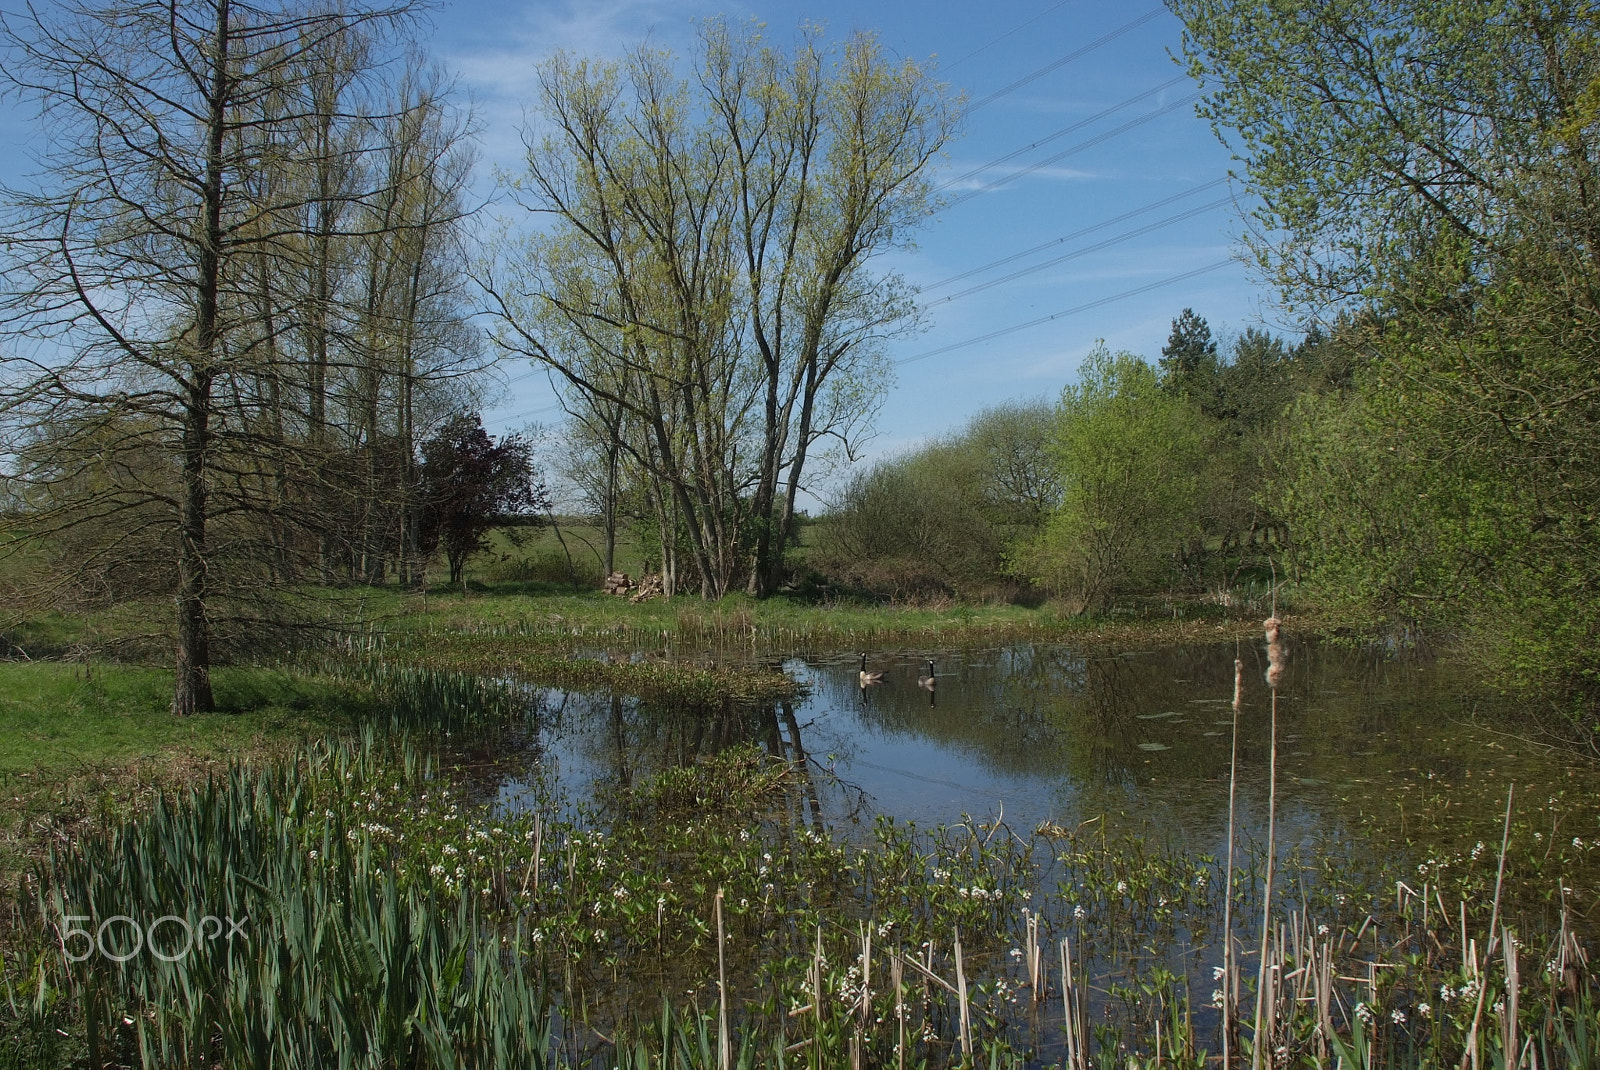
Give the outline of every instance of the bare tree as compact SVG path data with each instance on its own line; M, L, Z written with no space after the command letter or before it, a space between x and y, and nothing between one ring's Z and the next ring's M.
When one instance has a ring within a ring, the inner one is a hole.
M391 225L372 218L372 205L397 179L361 162L374 140L360 129L382 117L351 102L346 90L379 70L369 60L386 35L404 27L409 6L258 5L232 0L117 0L102 7L74 3L9 19L3 28L11 57L4 70L15 94L38 104L47 147L37 188L7 191L4 316L12 344L0 362L0 433L25 531L42 538L127 516L170 552L177 615L175 713L211 709L212 602L234 577L249 572L261 512L284 520L292 482L321 470L293 449L302 429L314 440L326 420L320 377L334 282L322 248ZM295 336L308 337L309 375L291 389ZM281 282L310 264L311 300L284 293ZM113 560L124 537L102 540L101 552ZM307 398L298 415L291 391Z

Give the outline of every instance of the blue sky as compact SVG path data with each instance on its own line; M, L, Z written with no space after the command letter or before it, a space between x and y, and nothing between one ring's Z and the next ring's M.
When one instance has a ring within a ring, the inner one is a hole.
M619 56L644 40L688 57L704 18L757 19L781 42L806 21L823 24L830 39L869 29L896 55L936 60L939 76L974 103L1037 74L972 112L941 166L941 181L966 177L945 191L955 202L927 222L914 248L883 261L924 290L928 330L891 344L899 381L885 396L867 459L898 452L956 428L987 405L1058 395L1097 339L1155 360L1177 313L1191 306L1224 338L1254 324L1284 330L1270 291L1258 284L1238 257L1242 191L1227 181L1231 157L1186 99L1195 88L1172 58L1182 41L1179 21L1153 0L1123 4L1078 0L900 0L849 4L836 0L448 0L431 10L426 45L471 98L481 127L479 191L490 195L493 169L518 167L521 129L534 102L535 65L557 49L588 56ZM544 374L510 363L501 368L508 387L484 418L496 433L560 419ZM29 116L0 110L0 136L20 146L35 134ZM961 291L1020 272L1015 277L964 296ZM24 163L15 153L0 169L8 173ZM1025 329L1012 328L1059 313L1055 320ZM814 470L825 498L828 474ZM966 274L1008 257L1005 266Z
M643 40L688 55L699 21L711 15L760 19L780 41L807 19L825 24L830 38L869 29L899 56L936 57L941 78L977 102L1111 34L1115 37L973 111L943 165L943 178L953 179L1023 149L1012 160L949 188L948 196L976 192L930 219L913 250L886 261L926 291L927 332L893 344L890 356L900 361L897 385L886 395L869 457L893 453L957 427L980 409L1011 399L1056 396L1097 339L1155 360L1177 313L1192 306L1222 335L1262 323L1280 329L1271 297L1238 259L1241 190L1226 182L1231 157L1185 99L1195 88L1171 57L1180 48L1180 22L1156 3L1107 4L1083 0L942 0L848 4L825 0L720 4L714 0L456 1L436 13L431 47L477 101L485 164L516 166L519 127L533 99L533 65L555 49L612 57ZM497 428L558 418L542 376L507 367L511 394L485 416ZM1221 268L972 345L960 343L1226 262ZM1050 247L940 288L933 284L1047 243ZM1069 258L975 293L950 299L962 290L1071 254ZM978 189L1041 161L1045 165L998 187ZM1146 232L1092 252L1083 249L1146 227ZM1131 217L1067 241L1056 241L1130 213Z

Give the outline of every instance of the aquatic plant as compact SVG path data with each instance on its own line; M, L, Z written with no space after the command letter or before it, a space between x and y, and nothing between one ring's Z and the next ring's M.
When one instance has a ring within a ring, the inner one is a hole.
M1298 900L1276 897L1265 955L1232 950L1267 909L1263 845L1240 844L1232 864L1091 823L1018 830L995 818L924 830L885 819L853 836L817 824L804 773L748 747L620 789L604 810L584 811L537 784L517 812L498 809L455 781L421 744L367 735L362 741L318 749L300 763L231 774L54 852L29 897L33 951L6 959L14 1026L82 1037L90 1061L227 1067L352 1065L637 1067L1046 1065L1205 1066L1225 1022L1212 991L1218 959L1259 977L1263 1024L1234 1049L1280 1066L1431 1066L1476 1057L1481 1065L1580 1065L1600 1058L1600 1034L1587 958L1565 912L1549 930L1517 904L1537 846L1523 823L1504 822L1501 851L1429 857L1421 873L1367 872L1330 851L1287 850L1273 863ZM251 919L233 940L204 918Z

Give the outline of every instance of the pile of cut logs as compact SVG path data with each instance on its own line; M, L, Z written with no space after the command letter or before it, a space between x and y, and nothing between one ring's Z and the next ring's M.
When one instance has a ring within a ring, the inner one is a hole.
M657 573L643 576L637 590L630 599L631 603L639 603L664 594L664 589L661 576Z

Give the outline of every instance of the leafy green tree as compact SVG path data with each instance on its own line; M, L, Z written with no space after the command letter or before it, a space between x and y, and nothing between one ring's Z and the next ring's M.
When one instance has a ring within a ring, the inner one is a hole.
M817 532L813 563L838 583L897 597L980 597L1023 594L1007 562L1017 545L1032 539L1060 501L1060 480L1051 446L1056 418L1052 405L1037 402L996 406L975 416L964 429L904 456L884 461L852 477Z
M740 32L715 19L705 25L691 77L679 78L672 57L642 47L618 65L557 57L540 69L541 103L551 135L529 141L526 171L511 191L520 205L551 223L523 240L507 240L482 278L503 347L553 371L571 397L569 411L622 410L625 425L616 440L652 481L665 554L684 534L704 597L720 597L742 583L754 595L770 593L780 582L795 503L814 451L830 438L850 449L870 424L888 374L881 343L916 322L908 288L880 260L933 210L928 168L954 133L956 103L923 65L890 57L871 35L858 34L831 50L810 30L791 51L775 47L753 27Z
M996 405L977 414L952 444L973 454L977 466L978 492L992 523L1028 534L1035 529L1058 507L1062 493L1060 475L1050 451L1055 421L1054 407L1044 401Z
M1186 54L1208 91L1203 109L1244 161L1248 186L1260 199L1253 251L1294 305L1343 311L1371 365L1347 379L1356 396L1301 412L1284 499L1309 578L1383 615L1427 621L1462 631L1514 681L1573 690L1593 703L1600 696L1600 385L1592 340L1600 334L1600 32L1590 3L1522 4L1496 0L1338 0L1317 4L1270 0L1175 0L1186 27ZM1367 530L1405 532L1402 554L1386 536L1362 570L1355 519L1364 516ZM1397 473L1366 444L1408 459ZM1400 474L1410 496L1378 493Z
M1063 500L1039 539L1018 560L1036 579L1087 609L1107 610L1119 594L1154 589L1177 578L1184 549L1203 534L1202 512L1209 434L1204 416L1194 404L1165 390L1156 369L1132 354L1111 352L1102 345L1093 351L1079 370L1079 382L1064 389L1059 407L1056 446Z

